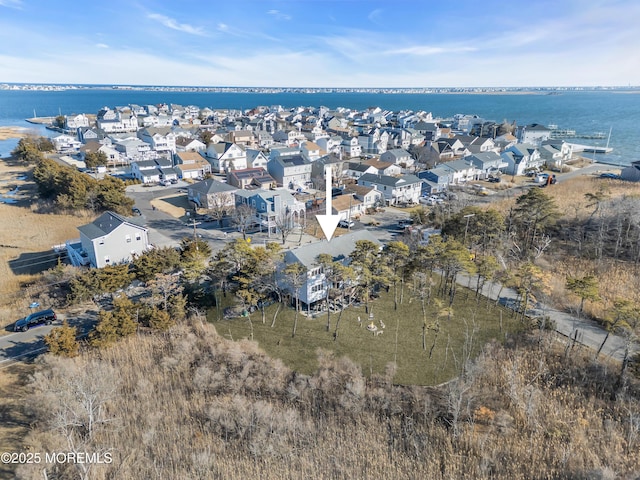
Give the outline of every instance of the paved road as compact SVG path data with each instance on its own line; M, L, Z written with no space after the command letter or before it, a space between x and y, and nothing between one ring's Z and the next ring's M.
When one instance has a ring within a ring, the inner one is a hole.
M570 339L576 338L576 342L592 349L596 352L606 336L606 331L596 323L587 319L579 319L571 314L554 309L539 303L536 308L531 310L528 314L547 316L556 323L556 332ZM500 292L500 303L504 305L515 305L518 299L518 295L516 291L510 288L500 289L500 284L495 282L486 282L481 292L485 296L497 301ZM607 340L600 356L607 356L619 362L623 359L625 347L625 340L619 336L611 334ZM474 289L478 277L458 274L458 284Z
M14 332L0 337L0 368L22 358L35 356L47 350L47 348L44 342L44 337L54 328L61 325L64 316L58 313L58 320L51 325L44 325L33 328L25 332ZM68 325L77 327L79 337L85 337L94 326L97 319L96 311L91 311L83 314L66 317ZM13 328L12 324L7 328Z

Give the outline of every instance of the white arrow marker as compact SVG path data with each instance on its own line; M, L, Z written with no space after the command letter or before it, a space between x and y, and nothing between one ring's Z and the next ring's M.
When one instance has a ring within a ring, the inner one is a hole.
M325 171L324 169L326 189L326 215L315 215L327 240L330 241L335 231L340 220L340 215L332 215L332 184L331 165L325 165Z

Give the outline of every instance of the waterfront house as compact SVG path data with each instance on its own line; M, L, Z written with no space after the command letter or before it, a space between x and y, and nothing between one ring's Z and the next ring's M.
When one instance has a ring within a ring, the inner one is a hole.
M534 145L519 143L506 149L501 155L508 166L504 168L504 172L511 175L524 175L528 170L541 167L544 163L544 159L542 159L538 150Z
M539 146L545 141L550 139L552 130L544 125L534 123L524 126L519 126L516 132L516 136L519 142L525 144L530 144L535 146Z
M78 227L80 235L80 240L66 242L71 262L76 266L88 264L95 268L101 268L108 265L113 265L130 262L135 255L139 255L149 248L147 228L137 223L141 217L130 218L122 216L110 211L104 213L91 223Z
M90 124L89 118L85 114L80 114L76 115L70 115L65 116L64 125L64 129L70 131L74 131L80 128L89 128Z
M452 173L450 183L455 184L463 184L469 181L477 180L481 176L481 171L470 161L469 157L464 157L466 158L449 161L439 165L440 166L450 169Z
M114 148L108 144L102 144L97 141L90 141L85 144L80 146L79 149L80 156L84 162L87 153L103 153L106 157L107 161L107 165L112 165L114 166L123 161L121 154Z

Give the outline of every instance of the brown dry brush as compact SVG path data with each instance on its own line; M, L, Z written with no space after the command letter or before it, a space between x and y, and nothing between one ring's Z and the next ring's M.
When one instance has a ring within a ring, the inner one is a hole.
M33 377L30 404L36 421L27 442L31 451L64 451L111 452L114 462L83 470L74 465L48 467L49 478L178 478L182 479L387 478L481 478L504 479L554 478L635 478L640 472L640 405L637 381L629 381L625 394L611 401L616 371L576 351L566 358L543 331L521 341L517 348L489 345L461 377L439 387L401 387L393 385L393 366L383 375L364 379L359 367L349 360L320 351L318 372L311 376L298 375L260 351L255 343L224 340L211 326L193 323L176 326L164 335L126 338L110 349L87 352L75 359L46 357ZM42 478L42 464L19 469L19 478Z

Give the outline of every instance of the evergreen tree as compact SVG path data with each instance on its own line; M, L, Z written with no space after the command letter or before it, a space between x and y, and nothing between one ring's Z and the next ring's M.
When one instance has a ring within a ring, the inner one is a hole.
M63 321L62 326L52 329L50 333L44 337L44 341L53 355L61 356L70 358L78 356L80 344L76 339L77 333L77 327L70 327L66 321Z

